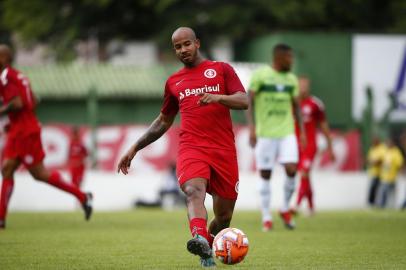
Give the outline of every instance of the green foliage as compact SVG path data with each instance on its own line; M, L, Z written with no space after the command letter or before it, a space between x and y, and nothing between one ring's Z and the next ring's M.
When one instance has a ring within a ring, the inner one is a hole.
M89 222L83 221L82 213L10 213L6 231L0 231L0 269L19 269L150 269L181 270L202 269L198 263L198 258L187 253L185 245L190 236L185 211L165 212L158 210L137 210L132 212L110 213L95 213L94 219ZM406 214L399 211L331 212L318 213L314 218L299 217L297 221L298 227L294 232L286 230L279 219L275 219L274 231L267 233L261 231L259 212L248 212L236 211L231 226L242 229L248 236L250 243L249 253L243 263L230 267L219 263L216 269L404 269L406 264L406 236L405 232Z
M96 37L102 43L113 38L130 39L146 39L155 38L164 48L168 46L171 33L176 28L182 25L190 26L196 29L200 37L209 44L219 36L227 36L234 40L239 40L253 37L276 30L328 31L397 32L406 33L406 2L401 0L384 1L378 0L345 0L341 1L321 0L237 0L233 1L229 0L218 1L212 0L88 0L62 1L34 0L30 1L10 0L4 0L0 3L2 12L0 27L12 32L17 32L26 41L41 41L50 42L61 54L71 48L75 40Z

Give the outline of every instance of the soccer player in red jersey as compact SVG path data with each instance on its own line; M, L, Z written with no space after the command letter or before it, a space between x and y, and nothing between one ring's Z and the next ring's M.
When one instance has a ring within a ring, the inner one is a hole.
M313 195L310 178L310 170L315 156L317 152L317 131L318 126L326 139L327 143L327 149L330 159L334 161L335 159L334 153L332 147L332 141L328 122L325 115L324 103L316 97L310 94L310 80L306 77L299 77L299 89L300 105L305 134L306 134L307 142L306 146L300 145L299 150L299 163L298 167L300 176L300 186L299 184L296 206L292 211L296 212L301 203L302 199L307 198L310 212L312 215L314 212ZM298 139L300 135L300 129L296 128Z
M74 195L81 203L85 213L86 221L90 218L92 211L92 197L91 193L85 193L73 185L64 181L60 173L56 171L49 172L43 165L43 160L45 156L42 145L40 136L41 132L40 124L37 119L34 112L36 101L31 89L29 80L20 72L11 66L12 58L12 54L10 48L5 45L0 45L0 94L3 104L0 108L0 115L7 114L10 122L7 132L7 136L5 146L3 150L3 159L1 171L2 175L2 184L0 196L0 228L5 228L7 208L13 189L14 183L14 173L22 163L26 167L34 179L47 183L59 189Z
M238 193L238 169L235 145L230 114L230 109L242 110L248 108L248 99L244 88L234 70L229 64L207 60L202 57L199 50L200 42L192 29L185 27L180 27L172 34L172 43L178 59L184 64L183 68L169 77L166 82L163 105L159 116L121 159L118 165L118 171L126 174L136 153L159 138L170 128L178 111L181 115L179 148L177 162L177 175L180 187L186 196L189 225L193 238L187 242L187 250L193 254L199 255L202 267L210 267L215 265L212 255L211 248L213 238L221 229L229 227ZM204 205L206 193L212 194L214 217L207 230L207 212Z
M85 169L85 160L88 155L87 149L83 144L80 138L80 133L78 127L74 127L72 130L72 138L70 143L69 152L69 159L68 163L70 175L71 177L71 181L76 187L80 187L83 180Z

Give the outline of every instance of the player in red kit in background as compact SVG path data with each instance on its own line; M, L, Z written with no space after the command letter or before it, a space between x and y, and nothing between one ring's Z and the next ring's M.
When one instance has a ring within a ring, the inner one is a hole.
M80 131L78 127L72 127L72 136L69 149L69 158L68 162L69 170L71 178L71 182L77 187L80 187L84 177L85 167L85 162L88 155L86 148L83 144L80 137Z
M7 136L5 146L3 150L3 159L1 171L2 175L2 183L0 197L0 228L5 228L6 222L7 207L13 190L14 182L14 173L22 163L35 179L44 182L73 195L79 200L84 210L86 221L90 218L92 211L92 195L89 193L85 193L73 185L64 181L60 173L56 171L49 172L43 165L44 153L41 140L41 128L34 112L36 105L35 97L32 92L28 78L11 66L12 58L12 53L8 46L0 44L0 94L2 101L2 105L0 108L0 115L8 115L10 123L6 131Z
M292 212L295 214L301 203L302 199L307 198L310 214L314 213L313 193L310 178L310 170L315 156L317 152L317 129L319 128L325 137L327 142L327 150L330 158L333 162L335 159L334 153L332 147L332 141L329 126L326 118L324 106L321 100L314 96L310 95L310 80L306 77L299 77L299 93L301 113L307 140L307 144L304 148L299 141L299 164L300 184L298 190L296 205ZM296 133L299 139L300 129L296 127Z
M193 238L187 242L187 248L190 253L200 256L201 266L206 267L215 266L211 248L213 236L223 229L229 227L238 193L238 169L235 145L230 114L230 109L244 110L248 108L248 100L245 90L234 70L229 64L207 60L202 57L199 50L200 42L192 29L185 27L180 27L172 34L172 43L178 59L184 64L183 68L169 77L165 85L164 100L160 115L151 125L145 134L141 136L122 158L118 165L118 170L127 175L132 160L137 152L159 138L170 128L179 110L181 116L179 148L177 162L177 175L180 186L186 197L189 225ZM204 205L206 192L212 195L213 203L214 218L207 229L207 212Z

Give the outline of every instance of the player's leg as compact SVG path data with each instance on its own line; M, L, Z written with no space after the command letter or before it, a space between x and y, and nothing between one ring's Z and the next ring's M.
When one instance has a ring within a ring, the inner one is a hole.
M66 192L71 194L77 198L81 204L85 213L85 219L88 220L90 219L92 212L92 201L93 197L91 193L84 193L78 188L74 185L64 180L62 176L58 171L54 171L50 172L44 166L42 161L31 166L27 166L28 169L33 178L39 181L46 183Z
M213 207L214 217L210 224L209 228L210 246L212 246L214 238L222 229L229 227L233 214L236 201L238 196L239 188L239 177L237 156L235 151L229 151L213 150L210 155L211 159L210 160L211 175L208 187L208 192L212 195L213 201Z
M384 183L380 183L378 191L378 195L377 202L378 200L378 205L380 208L384 208L386 205L388 189L388 184Z
M307 181L304 180L302 176L300 179L298 190L298 194L297 196L296 205L294 209L293 210L294 215L298 210L300 206L302 201L307 195ZM302 173L304 172L300 171L300 175L302 175Z
M12 194L14 186L14 173L17 169L21 163L18 159L5 159L2 165L2 183L0 195L0 229L4 229L5 225L8 206L8 204Z
M295 189L296 164L294 163L286 163L284 164L286 176L283 189L283 199L282 206L280 210L280 215L284 223L286 228L290 229L294 229L295 225L290 211L289 206L290 201Z
M300 182L304 184L304 197L307 198L310 212L310 214L313 214L314 209L313 198L313 194L310 176L310 174L314 158L316 154L317 150L315 146L312 146L308 145L301 154L301 159L299 164L300 172L300 178L301 176Z
M310 215L313 215L314 213L313 193L310 177L309 178L310 173L308 171L306 175L307 177L307 196L306 196L308 201L309 211L310 211Z
M186 196L186 201L188 217L190 222L190 229L193 237L197 234L201 235L207 239L207 211L204 204L206 193L207 180L202 178L195 178L187 181L180 187Z
M203 178L194 178L189 180L188 180L181 185L182 190L186 196L186 200L187 210L189 222L189 227L192 234L193 238L187 242L187 250L191 253L200 256L201 260L202 266L211 266L206 264L206 260L212 258L211 247L208 240L207 221L207 211L204 205L205 198L206 194L207 180ZM210 264L215 262L210 260Z
M83 176L83 170L80 168L71 168L70 171L71 180L72 184L78 188L80 188L82 182Z
M214 218L211 222L209 228L209 234L213 236L217 235L222 229L230 227L229 226L232 218L236 200L232 199L226 199L221 197L216 194L212 193L213 201L213 206Z
M368 197L368 202L370 206L374 206L376 202L377 193L379 184L379 178L377 177L375 177L370 180L370 185Z
M58 171L53 171L51 172L46 169L43 164L43 161L45 157L45 153L42 145L40 133L34 133L24 139L24 147L22 151L23 156L22 161L25 166L33 177L35 179L49 184L59 189L69 193L75 196L80 202L85 213L85 219L88 221L92 213L92 193L85 193L70 183L64 180L61 175Z
M296 214L298 210L303 199L304 198L306 197L306 192L307 188L306 186L307 184L304 178L302 177L305 172L305 170L304 165L306 156L305 155L305 151L301 149L300 150L298 166L298 171L300 175L300 178L297 197L296 200L296 204L294 208L292 209L291 210L292 214Z
M280 163L284 165L285 169L285 179L284 186L283 201L282 206L280 210L280 214L284 222L285 226L289 229L294 229L294 223L289 210L289 204L292 196L295 190L295 177L297 172L298 154L299 156L298 149L297 140L294 134L291 134L281 139L281 142L279 152L279 159Z
M260 207L262 218L262 224L263 228L262 228L264 232L268 231L272 229L273 225L271 210L271 195L272 195L271 191L272 187L270 181L271 176L273 171L269 170L260 170L260 178L258 182L258 189L260 197Z
M257 144L255 150L256 163L258 168L260 177L258 183L258 189L260 197L260 206L262 218L263 231L269 231L272 227L271 202L271 188L270 181L272 173L272 169L274 165L276 157L278 151L279 141L274 139L258 138Z
M176 172L178 179L179 185L185 196L190 231L193 237L192 239L187 242L187 250L194 255L198 255L202 259L212 258L211 249L208 241L207 224L207 212L204 203L206 195L208 179L210 179L210 168L205 153L199 149L188 149L183 151L179 151L176 168Z

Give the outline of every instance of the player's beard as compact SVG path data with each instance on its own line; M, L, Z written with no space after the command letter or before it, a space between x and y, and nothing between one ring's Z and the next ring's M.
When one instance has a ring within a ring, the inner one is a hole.
M284 65L286 66L282 66L281 71L284 72L289 72L291 70L291 66L289 65Z
M183 56L182 55L178 58L180 58L180 60L184 65L189 66L193 66L194 63L196 59L196 52L192 53L187 54L189 55Z

